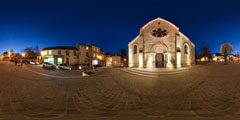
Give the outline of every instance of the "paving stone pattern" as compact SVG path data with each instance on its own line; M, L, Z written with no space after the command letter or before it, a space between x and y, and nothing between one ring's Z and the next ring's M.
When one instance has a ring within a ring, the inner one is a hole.
M236 63L232 63L228 65L216 64L199 65L188 72L172 75L161 76L157 78L150 78L129 74L120 70L120 68L105 68L88 77L72 78L59 78L49 77L34 73L13 64L0 62L0 119L9 119L13 120L26 119L77 119L135 119L170 119L168 118L177 119L236 119L240 118L240 64Z

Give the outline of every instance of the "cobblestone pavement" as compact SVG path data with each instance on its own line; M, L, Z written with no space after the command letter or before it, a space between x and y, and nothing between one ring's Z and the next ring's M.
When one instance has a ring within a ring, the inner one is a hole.
M34 73L11 63L6 63L0 62L0 119L20 120L23 119L52 119L56 120L103 119L111 120L120 119L136 119L140 120L157 119L197 119L236 119L240 118L240 64L234 63L228 65L218 64L199 65L190 71L174 75L168 75L157 78L147 78L126 73L117 68L106 68L88 77L70 78L56 78Z

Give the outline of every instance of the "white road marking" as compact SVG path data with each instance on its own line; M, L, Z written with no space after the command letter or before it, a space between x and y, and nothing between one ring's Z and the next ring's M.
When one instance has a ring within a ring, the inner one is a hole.
M24 69L31 72L41 75L49 77L59 78L63 79L70 78L82 78L82 76L69 76L71 77L58 76L46 74L39 72L34 71L29 69L25 67L21 67Z

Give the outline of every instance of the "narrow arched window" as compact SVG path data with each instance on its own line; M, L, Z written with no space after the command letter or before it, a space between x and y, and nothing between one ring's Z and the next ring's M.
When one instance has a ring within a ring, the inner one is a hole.
M184 54L188 54L188 48L189 50L188 46L189 45L184 45Z
M137 54L137 45L135 45L134 48L134 54Z

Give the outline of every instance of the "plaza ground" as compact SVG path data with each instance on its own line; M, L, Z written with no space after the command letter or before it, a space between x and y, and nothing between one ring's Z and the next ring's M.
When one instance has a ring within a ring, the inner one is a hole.
M66 120L100 120L122 120L142 120L159 119L168 120L172 119L181 120L192 119L190 120L225 119L236 119L240 118L240 63L230 63L228 66L221 63L214 63L201 65L197 65L188 71L183 73L160 76L156 78L151 78L130 74L123 71L119 68L104 68L98 71L94 74L88 77L82 77L80 71L69 71L47 70L36 66L24 65L23 67L17 66L12 63L0 62L0 119L18 120L33 119Z

